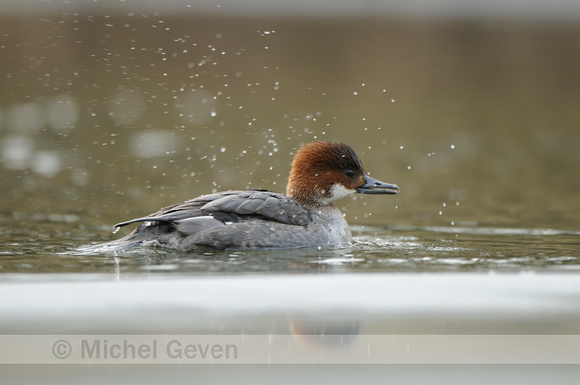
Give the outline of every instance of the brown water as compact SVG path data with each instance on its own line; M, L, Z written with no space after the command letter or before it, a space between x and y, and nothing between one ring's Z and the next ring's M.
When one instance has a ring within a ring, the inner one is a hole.
M556 271L580 269L580 200L577 192L580 186L580 24L571 22L462 21L258 19L201 18L157 15L93 16L70 14L1 18L0 55L0 173L5 186L0 199L0 272L196 273L239 272L460 271ZM284 191L292 153L301 143L317 140L339 140L353 145L373 177L400 185L401 193L395 197L359 197L338 202L356 236L351 248L322 250L216 252L198 255L146 249L120 256L78 253L76 247L114 239L111 225L211 191L255 187Z

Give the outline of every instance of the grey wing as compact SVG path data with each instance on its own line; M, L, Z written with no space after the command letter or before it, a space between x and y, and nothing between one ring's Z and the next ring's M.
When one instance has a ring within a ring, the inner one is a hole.
M189 218L199 217L204 215L201 211L201 207L213 200L221 198L225 195L231 193L235 193L233 191L229 192L206 195L190 200L180 204L175 204L161 209L157 212L144 217L138 218L123 222L114 225L115 229L134 223L145 222L173 222L183 220Z
M115 224L113 228L117 229L130 224L142 222L172 222L195 217L202 215L198 206L187 204L191 202L185 202L184 204L171 206L164 208L157 212L145 217L138 218ZM185 206L192 206L186 208Z
M246 191L235 194L225 196L207 203L201 209L202 213L211 215L219 219L223 217L225 221L233 217L240 220L250 217L255 216L285 224L303 226L307 226L311 219L310 212L298 203L288 198L283 195L267 191Z
M180 204L166 207L157 212L145 217L134 219L116 224L115 229L134 223L143 222L170 222L183 225L178 226L184 229L200 223L204 228L210 224L217 225L219 220L222 224L229 222L238 222L256 216L285 224L307 226L311 219L310 212L296 202L280 194L267 191L230 191L203 196ZM214 218L215 222L207 220L208 216ZM200 218L200 220L193 220L193 218Z

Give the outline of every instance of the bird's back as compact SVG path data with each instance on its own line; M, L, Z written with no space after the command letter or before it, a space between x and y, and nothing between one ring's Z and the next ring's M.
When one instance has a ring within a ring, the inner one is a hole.
M207 249L283 247L303 247L334 244L337 238L341 242L350 240L350 232L344 235L344 228L337 237L319 226L334 226L339 218L325 218L329 214L339 211L331 205L332 209L311 210L284 195L264 190L249 190L247 191L229 191L206 195L178 204L166 207L146 217L135 219L117 224L116 228L136 223L141 223L139 227L125 237L110 243L106 246L126 248L137 246L162 246L185 251ZM342 220L347 231L346 223L340 214Z

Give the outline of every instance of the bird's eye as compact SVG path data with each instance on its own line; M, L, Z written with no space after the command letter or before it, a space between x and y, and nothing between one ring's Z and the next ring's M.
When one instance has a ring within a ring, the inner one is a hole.
M351 178L355 176L356 175L355 171L351 170L346 170L345 172L344 170L344 174L348 177Z

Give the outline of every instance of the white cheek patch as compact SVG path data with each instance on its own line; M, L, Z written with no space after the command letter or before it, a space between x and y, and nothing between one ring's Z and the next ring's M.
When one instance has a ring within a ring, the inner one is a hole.
M330 197L324 199L323 204L327 204L331 202L332 201L346 197L356 193L356 189L349 189L345 188L342 184L337 183L332 186L330 190Z

